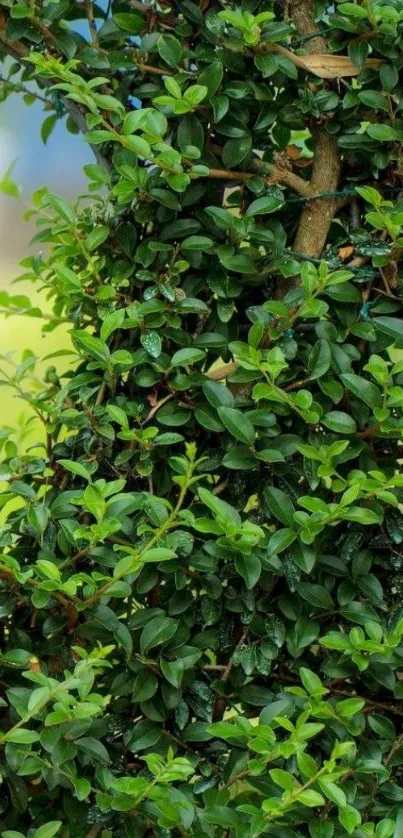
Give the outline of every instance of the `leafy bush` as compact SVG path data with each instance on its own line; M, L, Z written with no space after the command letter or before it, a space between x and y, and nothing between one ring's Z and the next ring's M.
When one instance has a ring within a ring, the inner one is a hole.
M212 2L109 3L107 11L89 1L2 2L3 98L19 90L27 101L45 98L44 142L58 119L66 117L68 130L82 131L97 159L84 167L89 188L73 205L44 188L36 191L28 217L36 221L35 254L23 260L24 277L47 291L44 333L68 322L74 348L62 376L51 362L42 382L28 349L19 363L3 358L2 381L31 406L46 435L24 453L9 427L2 432L1 685L1 768L0 827L3 838L64 838L167 835L302 838L400 838L403 834L403 741L402 476L399 464L403 417L402 307L401 84L402 0L347 2L246 2L241 8ZM3 311L41 317L34 300L1 292ZM18 191L8 171L1 188L14 197ZM74 29L78 18L87 18L89 38Z

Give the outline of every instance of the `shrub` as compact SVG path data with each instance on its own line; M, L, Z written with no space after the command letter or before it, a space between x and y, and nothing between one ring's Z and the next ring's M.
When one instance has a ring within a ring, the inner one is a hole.
M302 0L225 6L213 2L109 3L106 11L90 1L2 2L3 98L19 90L27 101L45 98L44 142L58 119L66 117L68 130L83 132L97 159L84 167L88 190L74 204L41 187L27 215L36 222L35 248L47 248L23 260L24 277L47 291L44 334L64 323L70 325L73 348L62 375L51 362L42 382L31 350L16 364L3 358L2 381L31 406L45 434L25 452L9 427L2 432L1 685L1 770L0 827L3 838L88 838L116 836L277 836L281 838L401 838L403 832L401 774L403 743L402 476L399 465L403 413L402 308L401 92L400 79L403 8L400 0L331 3ZM33 299L1 292L2 310L41 316ZM18 191L8 171L1 184L7 195ZM74 30L77 18L87 18L89 38Z

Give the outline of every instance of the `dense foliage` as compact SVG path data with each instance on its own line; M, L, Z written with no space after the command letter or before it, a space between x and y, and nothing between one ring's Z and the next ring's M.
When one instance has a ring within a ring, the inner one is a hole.
M73 205L43 187L34 194L28 217L37 224L33 254L23 261L24 277L47 291L44 332L69 323L74 351L62 358L64 374L50 357L43 381L31 351L1 360L2 382L31 404L39 441L26 452L10 427L1 431L1 750L0 831L4 838L95 838L155 836L317 838L403 838L403 610L402 606L403 478L399 465L403 418L402 303L403 202L401 188L403 0L360 0L354 2L247 0L240 6L209 0L118 2L0 2L0 42L4 63L1 97L20 91L27 103L44 99L43 141L47 141L57 120L84 134L97 159L84 167L89 189ZM2 311L42 317L34 299L0 292ZM8 171L1 180L3 193L19 193Z

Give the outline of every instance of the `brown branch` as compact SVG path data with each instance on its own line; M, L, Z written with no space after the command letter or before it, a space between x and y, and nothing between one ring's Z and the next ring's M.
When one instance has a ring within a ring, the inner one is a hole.
M94 16L92 0L83 0L83 3L87 17L88 24L91 38L92 44L94 48L99 48L97 27L94 18Z
M209 177L217 178L221 179L224 175L229 180L247 180L252 178L259 174L263 176L267 185L274 184L279 184L287 186L299 195L308 197L310 194L310 183L291 170L289 161L284 155L276 154L274 164L270 164L258 158L254 159L251 164L251 172L236 172L220 169L209 169ZM207 149L217 156L221 157L223 149L219 144L208 144Z
M154 416L160 409L163 405L173 398L175 394L171 393L164 397L159 400L151 409L142 423L143 425L151 420Z
M332 221L339 207L339 198L326 198L319 202L316 200L308 201L302 210L293 246L293 250L310 257L317 258L321 256ZM341 167L340 153L335 138L328 134L325 127L316 125L310 129L315 143L312 174L308 190L313 197L316 193L337 191ZM313 0L290 0L290 14L299 35L309 37L306 48L310 55L327 53L327 44L314 20ZM279 279L276 296L282 299L288 290L298 283L298 277Z
M273 182L287 186L300 196L307 197L310 195L310 185L311 184L289 169L277 166L273 166L272 170L266 181L268 183Z
M137 69L141 71L156 75L165 76L173 76L175 73L167 68L161 68L146 64L138 62L136 64Z
M216 496L218 496L222 494L225 490L226 489L228 484L228 480L224 479L212 489L212 494Z
M330 226L338 206L338 198L327 198L320 202L316 200L307 202L302 211L293 247L294 250L315 258L320 257L325 245ZM336 140L326 132L325 128L320 128L313 131L313 135L316 140L310 189L311 194L336 191L338 186L341 166L340 156Z
M356 436L361 439L368 439L372 438L377 435L380 431L379 425L377 424L372 426L371 426L362 431L356 432Z
M387 755L383 763L387 766L389 765L397 751L398 751L403 744L403 733L398 736L390 750Z
M310 37L306 45L308 53L312 54L319 53L323 53L327 52L327 47L326 42L319 30L314 20L313 5L313 0L290 0L289 7L290 16L296 27L298 34L302 37ZM314 35L318 32L317 37L310 38Z
M299 195L307 197L310 195L310 190L309 183L289 169L277 165L273 165L269 174L264 175L266 185L279 184L287 186ZM210 168L207 177L213 179L225 180L238 182L253 179L259 173L258 170L251 172L235 171L222 169Z
M107 386L105 379L102 383L98 392L95 404L97 406L101 406L105 398L107 387Z
M51 100L30 89L24 85L19 83L13 83L8 79L4 78L0 73L0 84L3 85L8 86L12 92L19 93L23 93L28 96L32 97L48 106L53 106Z
M290 384L285 387L284 386L284 391L287 392L296 390L303 386L307 384L307 380L305 379L300 379Z
M59 46L56 38L54 35L47 27L34 17L29 17L29 23L41 33L44 40L48 42L52 47L54 49L59 53Z

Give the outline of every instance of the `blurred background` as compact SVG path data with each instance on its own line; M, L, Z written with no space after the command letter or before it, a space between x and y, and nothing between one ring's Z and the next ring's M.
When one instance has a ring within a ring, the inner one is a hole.
M34 305L41 305L46 309L46 300L41 296L39 287L29 282L12 285L13 280L24 271L19 266L20 260L39 249L39 245L30 246L30 240L36 228L22 218L30 203L31 194L37 188L46 184L52 191L71 199L85 189L86 180L81 167L91 160L91 152L81 135L72 135L67 131L64 118L58 121L45 146L41 140L40 131L42 123L47 114L43 109L42 103L37 101L28 106L23 101L21 94L12 94L0 106L0 180L11 163L15 161L11 176L21 189L21 198L16 200L0 193L0 289L16 294L26 294ZM0 313L0 355L10 352L14 352L16 361L23 350L29 348L41 357L67 345L68 337L65 331L58 329L44 337L41 334L41 320L27 317L7 317ZM2 408L0 425L13 424L24 415L29 415L29 409L7 388L1 388ZM57 366L66 368L67 359L61 359Z

